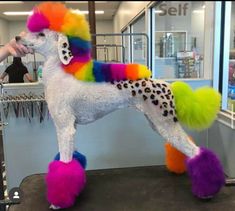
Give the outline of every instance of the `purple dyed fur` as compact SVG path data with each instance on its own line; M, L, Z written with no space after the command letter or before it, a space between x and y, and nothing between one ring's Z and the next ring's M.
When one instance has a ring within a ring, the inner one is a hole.
M91 60L91 55L89 54L84 54L83 56L79 56L75 55L72 59L70 63L77 62L85 63Z
M102 63L101 66L101 70L104 76L106 82L109 82L113 80L112 77L111 70L110 72L111 68L111 64L106 63Z
M191 177L192 185L192 191L194 195L200 198L206 198L214 196L224 185L225 183L225 177L222 166L219 160L215 154L211 151L205 148L201 147L200 148L200 153L193 158L188 158L186 163L189 176Z
M74 202L75 202L76 198L83 189L84 189L86 181L85 171L79 162L75 159L74 158L71 162L67 163L62 162L57 160L50 163L49 166L49 170L47 176L46 174L47 194L47 198L50 203L61 208L67 208L73 206Z
M91 50L89 49L77 48L79 47L75 46L71 45L70 48L72 52L72 55L75 56L83 56L90 55L91 54Z

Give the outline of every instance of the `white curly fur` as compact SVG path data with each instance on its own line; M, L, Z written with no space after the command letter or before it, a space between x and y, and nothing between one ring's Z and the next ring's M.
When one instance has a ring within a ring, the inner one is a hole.
M178 122L173 122L171 117L164 117L160 108L156 106L150 101L137 96L133 97L129 89L119 90L114 82L114 84L103 82L86 82L80 81L71 75L67 73L62 69L57 47L57 42L61 34L44 28L43 32L46 36L41 36L36 33L27 33L22 39L23 43L45 57L46 61L43 68L43 81L45 89L45 97L48 104L48 107L55 124L56 128L59 146L60 157L60 161L67 162L71 161L74 148L74 135L76 130L75 124L87 124L94 121L115 110L126 107L132 107L141 111L144 113L153 129L158 132L175 147L188 156L193 158L198 152L198 147L190 141ZM157 80L151 80L162 84L166 84L168 90L170 89L170 85L163 81ZM150 86L151 81L147 81L147 86ZM160 96L157 100L161 101Z

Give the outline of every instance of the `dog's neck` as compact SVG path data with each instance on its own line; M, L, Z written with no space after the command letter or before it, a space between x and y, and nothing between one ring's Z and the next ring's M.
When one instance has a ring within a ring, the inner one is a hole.
M46 84L50 79L51 78L57 75L60 70L60 72L62 71L61 62L59 58L59 55L57 54L53 54L55 55L50 54L50 55L46 57L45 55L46 62L44 63L43 70L43 83Z

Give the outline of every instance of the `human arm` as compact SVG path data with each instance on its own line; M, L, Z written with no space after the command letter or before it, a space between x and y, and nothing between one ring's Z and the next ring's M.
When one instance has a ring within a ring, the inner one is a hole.
M10 54L6 46L2 46L4 47L0 48L0 62L7 58Z
M6 71L5 73L4 71L0 77L0 82L2 82L7 75Z
M15 39L12 39L11 41L1 48L0 49L0 62L7 58L10 54L11 55L15 57L20 57L24 56L28 53L32 53L32 50L31 50L27 48L23 45L19 43L17 43Z
M28 73L25 74L26 79L30 82L35 82L32 78L30 74Z

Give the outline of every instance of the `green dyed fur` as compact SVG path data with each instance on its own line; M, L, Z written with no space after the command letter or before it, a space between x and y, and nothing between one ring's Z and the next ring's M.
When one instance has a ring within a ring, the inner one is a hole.
M193 91L191 87L187 84L183 82L178 82L178 81L171 84L171 86L174 96L176 108L177 117L181 123L191 129L202 130L210 127L216 118L218 113L220 109L221 95L216 91L213 88L207 87L198 88L197 90Z

